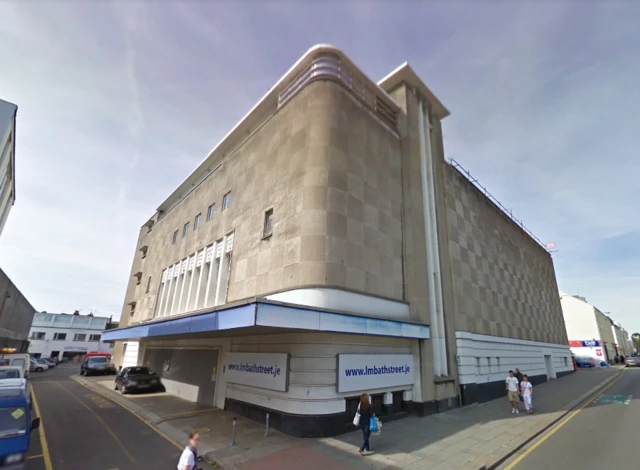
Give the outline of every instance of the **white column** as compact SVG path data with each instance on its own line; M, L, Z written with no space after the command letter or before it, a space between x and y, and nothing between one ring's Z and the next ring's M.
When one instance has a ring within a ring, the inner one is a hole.
M205 297L203 307L208 307L208 302L210 291L211 281L211 277L213 273L213 269L215 262L215 252L217 245L216 241L211 248L210 246L205 253L205 263L209 258L210 265L209 267L208 280L205 292ZM210 250L210 257L209 254L209 249Z
M197 286L196 295L194 301L194 310L197 309L201 286L202 278L205 266L206 247L202 252L202 262L200 270L200 273ZM196 263L195 270L198 267L199 253L196 253Z
M183 302L182 304L184 290L188 271L188 258L181 263L181 267L180 271L182 276L183 276L182 284L180 289L180 293L177 311L176 313L180 313L186 310L182 310Z
M171 308L169 314L169 315L173 315L175 313L175 309L176 299L178 296L178 288L180 283L179 281L181 274L181 261L177 266L177 276L175 272L174 273L175 283L174 292L172 297Z
M163 310L162 308L161 316L166 316L170 297L171 297L171 290L173 279L173 267L169 267L167 272L168 282L169 283L167 289L166 301Z
M159 302L157 306L156 307L156 316L161 316L162 305L164 300L164 296L166 291L166 276L165 278L161 284L161 289ZM165 274L164 272L163 275Z
M441 366L441 373L448 376L448 369L446 349L446 337L444 319L441 273L436 205L436 194L434 172L434 165L432 153L431 132L431 127L428 109L423 108L426 125L425 128L425 138L427 173L427 181L429 193L429 213L430 221L429 226L430 232L429 241L432 248L433 272L435 291L437 323L439 342Z
M226 245L227 237L225 236L221 242L221 246L222 250L221 250L219 266L216 287L215 299L214 306L217 306L221 302L220 295L223 267L225 264L224 260L226 259Z
M438 333L438 321L435 291L435 280L433 275L434 269L430 243L429 216L428 184L427 165L427 155L423 104L421 100L418 114L419 126L419 140L422 194L423 214L425 237L425 243L427 268L429 303L431 326L431 338L434 357L434 374L438 376L442 375L440 353L441 355L440 340Z
M194 277L195 273L197 257L197 252L193 257L189 258L188 263L187 269L187 273L191 272L190 273L190 280L188 290L187 298L186 300L185 311L189 311L190 302L193 282Z

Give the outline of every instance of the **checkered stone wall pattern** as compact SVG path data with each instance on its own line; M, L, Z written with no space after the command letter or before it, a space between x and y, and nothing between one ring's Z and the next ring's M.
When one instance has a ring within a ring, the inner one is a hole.
M457 170L446 162L446 199L450 257L454 296L456 330L489 335L560 344L567 344L567 339L552 259L548 252L531 238Z

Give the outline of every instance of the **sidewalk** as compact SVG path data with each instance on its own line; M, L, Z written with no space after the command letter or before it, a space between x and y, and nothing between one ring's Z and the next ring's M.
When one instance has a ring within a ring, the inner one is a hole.
M361 469L392 470L409 469L448 470L452 469L473 470L489 469L501 462L562 417L569 411L619 376L622 368L614 366L609 368L581 370L564 378L536 386L534 393L534 415L511 415L506 398L422 418L412 417L384 424L381 436L371 436L372 453L363 458L356 452L362 434L358 431L334 438L296 439L271 430L268 438L264 438L264 425L238 416L236 428L236 445L231 447L231 414L223 411L166 419L150 413L139 405L140 399L123 397L92 381L81 378L88 386L117 400L151 422L158 422L157 427L177 441L184 442L189 429L201 429L201 451L225 470L309 470L330 468L334 470Z

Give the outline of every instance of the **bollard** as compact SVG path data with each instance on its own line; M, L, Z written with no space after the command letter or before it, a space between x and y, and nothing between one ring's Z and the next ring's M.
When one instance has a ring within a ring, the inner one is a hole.
M231 446L235 446L236 445L235 441L236 431L236 417L233 418L232 431L232 439Z
M269 413L267 413L266 416L266 422L265 437L268 437L269 433Z

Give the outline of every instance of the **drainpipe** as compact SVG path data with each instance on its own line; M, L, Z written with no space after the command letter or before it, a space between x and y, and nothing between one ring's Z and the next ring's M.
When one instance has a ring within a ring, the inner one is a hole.
M431 337L434 359L434 375L439 376L443 374L441 368L442 362L438 322L437 307L435 292L435 283L432 251L430 242L429 217L429 212L427 162L427 149L425 139L425 128L423 103L420 99L418 116L419 126L419 142L422 192L423 214L427 268L428 286L431 330Z

